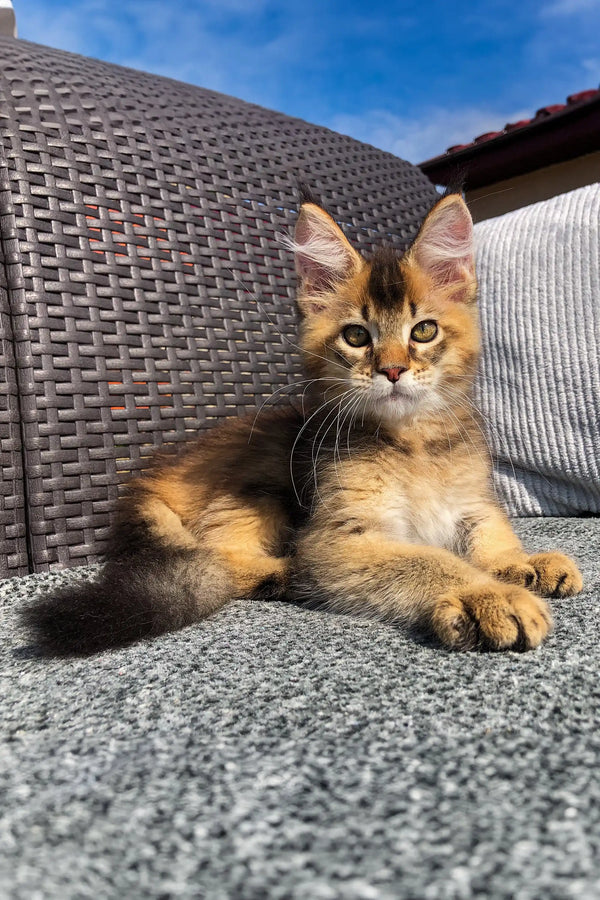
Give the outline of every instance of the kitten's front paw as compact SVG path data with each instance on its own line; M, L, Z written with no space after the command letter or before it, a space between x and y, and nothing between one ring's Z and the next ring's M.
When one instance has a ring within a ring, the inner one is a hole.
M552 630L552 620L546 603L542 600L523 588L500 584L466 589L440 598L435 609L432 623L435 633L448 648L460 650L477 649L499 650L503 649L526 650L536 648Z
M542 596L559 598L572 596L580 592L583 587L582 577L574 561L567 556L559 552L546 552L533 555L529 557L529 562L536 572L536 583L532 589Z
M505 583L518 585L535 591L538 576L536 570L527 556L523 553L510 553L503 554L493 561L494 563L490 570L490 574L496 579Z

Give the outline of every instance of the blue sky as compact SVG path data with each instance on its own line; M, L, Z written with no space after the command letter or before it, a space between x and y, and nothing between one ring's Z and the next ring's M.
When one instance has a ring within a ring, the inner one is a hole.
M600 85L600 0L380 0L103 0L13 0L21 38L184 80L230 94L341 131L416 162L438 154L451 144L466 142L482 132L501 128L506 122L533 115L538 107L563 101L568 94Z

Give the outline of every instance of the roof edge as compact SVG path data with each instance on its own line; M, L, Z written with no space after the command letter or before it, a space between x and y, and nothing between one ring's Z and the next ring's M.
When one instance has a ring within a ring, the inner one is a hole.
M489 137L482 135L480 141L420 163L419 168L436 184L446 185L460 175L464 181L467 190L476 188L587 154L600 149L600 91L592 100L567 106L546 117L540 117L521 127Z

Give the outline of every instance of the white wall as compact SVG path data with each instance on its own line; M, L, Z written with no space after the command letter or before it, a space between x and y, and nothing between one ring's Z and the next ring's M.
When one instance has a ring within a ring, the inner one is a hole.
M15 15L11 0L0 0L0 35L17 36L16 22Z

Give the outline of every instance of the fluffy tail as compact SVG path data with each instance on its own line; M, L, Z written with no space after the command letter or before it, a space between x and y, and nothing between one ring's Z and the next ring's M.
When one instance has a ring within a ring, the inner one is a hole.
M79 656L126 645L138 640L181 628L208 616L236 595L232 580L221 562L207 553L192 549L168 549L158 543L151 545L147 540L141 550L108 560L97 582L79 581L54 593L43 596L23 611L22 617L42 653L49 656Z

